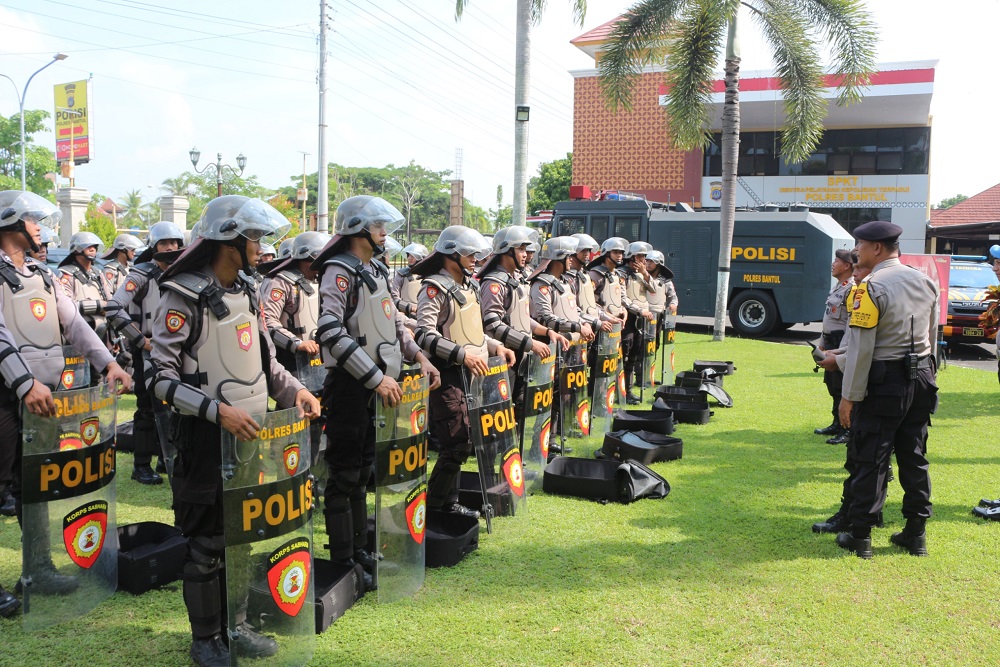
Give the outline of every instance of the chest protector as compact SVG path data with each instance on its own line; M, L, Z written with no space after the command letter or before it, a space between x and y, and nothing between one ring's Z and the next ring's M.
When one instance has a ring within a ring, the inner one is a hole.
M658 314L666 311L666 290L665 283L658 277L652 278L653 292L647 291L645 293L650 311Z
M509 305L506 309L507 324L517 331L531 335L530 302L529 288L515 276L513 276L505 271L494 271L486 277L506 286Z
M124 281L129 271L128 267L123 266L116 260L112 260L103 270L104 276L110 288L110 294L113 295Z
M577 276L579 287L579 291L577 295L579 306L581 311L589 315L597 314L601 309L597 303L593 282L586 271L577 271Z
M72 263L62 267L63 271L69 274L79 285L83 295L82 300L106 301L109 297L105 293L100 274L94 271L86 272L77 264ZM88 315L83 317L102 339L107 331L107 323L105 315Z
M148 279L146 284L137 290L129 307L129 314L132 320L140 329L144 335L151 335L151 323L160 299L160 290L156 281L163 272L154 262L144 262L134 266L130 274L140 274Z
M318 326L319 312L319 295L316 283L307 279L300 271L285 270L277 274L283 279L295 285L298 290L297 309L287 317L287 321L283 323L291 331L305 340L313 340Z
M58 386L65 362L52 277L44 267L28 265L32 272L31 276L25 276L16 271L13 266L2 262L0 266L0 275L2 279L3 301L2 313L7 327L14 339L16 346L36 378L51 389Z
M450 301L450 313L442 328L442 335L465 349L467 354L473 354L483 359L488 359L489 354L482 322L482 315L477 288L471 281L461 286L457 285L451 276L440 273L423 279L427 282L437 287L448 294Z
M413 305L417 304L421 283L414 275L410 273L408 269L401 269L398 271L403 272L404 278L400 287L400 292L399 297L402 302Z
M201 317L200 345L191 356L185 355L182 361L182 377L190 378L197 377L198 386L209 396L245 410L252 415L261 415L267 411L268 394L267 379L263 367L263 351L259 330L259 314L252 304L250 294L243 289L232 294L211 283L201 274L192 272L177 276L173 281L199 294L198 307Z
M641 280L637 274L632 274L626 281L626 293L629 299L634 302L638 302L642 304L648 301L645 287Z
M536 278L549 286L552 299L552 307L553 313L558 319L574 322L580 322L580 315L577 304L576 298L568 284L561 280L554 277L550 274L543 273ZM580 333L568 334L574 341L580 338Z
M350 335L387 376L397 379L400 375L402 364L402 353L393 316L392 300L386 267L376 260L372 260L371 265L375 272L374 276L363 268L363 264L357 257L345 253L334 257L327 261L327 265L334 264L347 269L352 276L353 288L349 290L352 296L350 301L356 300L345 322Z
M605 305L604 308L607 313L616 317L620 317L624 310L622 298L622 284L620 276L614 271L609 271L606 266L602 265L596 269L605 276L605 280L602 292L602 299Z

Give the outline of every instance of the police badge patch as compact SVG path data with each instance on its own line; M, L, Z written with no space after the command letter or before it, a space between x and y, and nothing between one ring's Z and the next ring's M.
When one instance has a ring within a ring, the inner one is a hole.
M29 301L32 314L38 321L42 321L46 315L47 309L45 300L41 298L33 298Z
M311 557L309 540L300 537L281 546L268 557L267 562L269 567L267 572L268 586L273 600L284 614L293 617L297 616L307 596L311 574Z
M138 286L137 282L134 279L128 278L125 284L125 290L130 293L135 291Z
M281 301L284 296L284 291L277 288L273 288L270 293L270 297L272 301L277 302Z
M165 325L169 333L177 333L182 328L186 321L186 316L179 311L173 309L169 309L165 318Z
M392 315L391 308L391 299L387 297L382 299L381 303L382 309L384 313L387 318L391 319Z
M427 297L433 299L438 295L438 289L433 286L428 286L426 289Z
M63 535L67 553L72 561L82 568L87 569L94 565L102 549L107 531L108 511L108 503L104 501L94 501L78 508L71 512L64 518Z
M501 292L501 287L498 283L494 282L491 282L490 287L490 291L494 294L499 295Z
M347 278L344 276L336 276L336 282L337 288L342 292L347 292L349 285Z
M236 326L236 332L239 346L242 350L246 351L250 349L252 345L252 341L251 322L249 321Z

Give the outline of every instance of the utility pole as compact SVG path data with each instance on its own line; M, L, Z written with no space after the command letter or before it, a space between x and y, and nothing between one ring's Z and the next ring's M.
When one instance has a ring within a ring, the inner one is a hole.
M303 164L302 187L298 189L297 198L301 203L302 207L302 214L300 224L300 231L308 231L309 229L306 211L306 207L308 196L306 169L306 158L310 153L303 151L299 151L303 156Z
M329 229L328 164L326 152L326 132L327 128L325 104L325 96L327 91L326 80L327 46L326 38L327 34L326 0L320 0L320 25L319 46L320 52L318 82L319 94L318 151L317 227L318 231L326 233Z

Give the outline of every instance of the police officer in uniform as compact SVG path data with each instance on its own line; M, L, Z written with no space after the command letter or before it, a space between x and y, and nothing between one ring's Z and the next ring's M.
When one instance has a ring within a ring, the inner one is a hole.
M330 472L324 495L324 511L332 561L350 565L360 563L365 570L365 582L369 589L376 564L375 556L367 551L368 539L366 489L375 462L375 399L394 407L403 396L397 380L404 359L419 364L433 386L438 387L438 374L418 348L409 331L403 325L392 302L387 267L373 257L384 252L386 237L404 223L403 215L383 198L361 195L345 199L336 209L334 235L311 266L320 273L320 316L316 335L328 371L322 399L328 445L324 455Z
M88 359L94 368L105 372L109 386L121 381L123 390L130 386L130 379L79 314L74 303L66 296L48 267L27 256L28 251L37 250L41 237L40 223L57 224L61 214L53 204L33 193L16 191L0 192L0 314L9 338L0 339L0 371L7 385L0 388L0 472L8 471L12 473L10 490L15 500L15 513L21 523L21 402L30 413L45 416L55 416L56 408L51 392L57 387L65 364L62 347L65 340ZM78 587L77 579L59 574L51 561L48 547L35 541L37 547L25 555L31 562L33 592L44 595L70 593ZM19 582L14 592L21 591Z
M440 371L440 389L431 392L429 400L429 437L437 440L440 452L428 482L427 508L478 518L479 513L458 503L458 485L460 469L472 452L472 446L462 367L475 375L484 375L488 370L489 356L503 356L511 367L517 362L514 353L484 332L478 285L471 280L476 259L488 257L492 246L479 232L459 225L445 227L439 236L430 255L412 267L413 272L424 277L419 294L416 341Z
M407 266L396 270L392 282L392 291L395 304L398 310L408 317L412 318L416 316L416 307L420 286L419 276L414 275L411 271L413 265L427 257L429 251L424 245L417 243L412 243L403 248L407 261Z
M38 245L38 250L28 250L28 255L43 264L47 263L47 254L49 245L54 243L58 246L58 239L54 233L46 227L41 227L41 239Z
M133 377L136 399L136 408L133 419L134 465L132 479L146 485L162 485L162 477L151 466L152 456L157 453L162 465L164 453L160 447L152 400L145 386L144 354L152 350L152 322L160 296L158 280L169 264L164 259L153 259L157 254L174 252L184 245L183 231L175 224L168 221L159 221L150 228L148 238L149 246L140 255L125 280L113 295L111 300L119 307L109 318L110 327L128 341L133 362Z
M628 312L625 305L624 281L618 270L624 259L624 255L629 243L621 237L610 237L602 243L599 255L590 261L587 267L593 284L597 302L607 315L623 323L623 329ZM627 403L636 405L639 401L629 393L626 398ZM623 330L622 348L623 358L625 353L624 336Z
M109 308L113 311L118 306L110 301L109 285L103 273L94 266L95 259L103 249L103 242L95 234L88 232L78 232L71 237L68 256L59 264L60 275L59 279L67 295L77 303L80 313L111 351L112 347L106 316Z
M848 293L854 285L852 275L854 268L853 256L850 250L837 249L831 267L831 273L836 282L826 301L822 326L822 338L818 350L823 351L838 349L848 326L849 314L845 301ZM826 441L830 444L843 444L848 441L849 435L848 430L841 425L839 418L839 407L842 388L843 373L838 369L824 371L824 382L833 401L832 415L834 419L829 426L815 429L814 434L832 436Z
M181 414L176 431L177 458L173 481L175 522L188 539L188 551L182 566L184 596L193 635L190 657L199 665L228 666L230 658L225 629L223 561L225 553L221 467L221 429L247 442L256 438L261 426L250 415L266 413L269 392L280 408L300 406L307 418L319 416L319 401L274 359L272 346L263 326L256 290L239 276L256 265L263 236L284 234L288 227L287 219L265 202L232 195L215 198L205 207L199 227L200 234L160 277L161 296L152 323L153 348L145 371L149 390ZM239 650L248 657L272 656L279 648L274 640L257 634L245 620L245 597L236 613Z
M618 268L624 279L624 294L623 301L628 313L622 335L623 356L625 365L626 399L629 404L638 404L639 399L632 395L633 376L641 384L643 372L644 346L643 320L655 321L655 317L648 306L647 292L653 289L645 263L646 257L653 248L649 243L639 241L630 243L624 255L625 263Z
M665 324L665 318L667 311L676 316L677 305L678 303L675 290L668 296L668 289L672 289L673 272L666 266L664 254L658 250L652 250L646 255L645 266L649 276L649 285L645 294L649 309L657 319L657 337L656 348L658 352Z
M106 284L107 293L113 295L126 278L136 254L143 246L142 242L136 237L130 234L120 234L114 239L111 249L100 258L109 261L104 265L103 273Z
M289 257L272 267L263 282L260 291L265 324L276 350L276 358L287 369L294 374L297 369L295 355L299 350L311 357L319 353L319 345L314 339L319 317L319 307L318 272L310 266L331 238L328 234L312 231L298 234L294 239Z
M875 221L861 225L856 230L858 265L872 271L857 287L851 307L842 396L839 411L840 423L852 430L848 451L848 469L852 477L849 515L850 531L837 535L837 545L867 559L872 556L870 534L884 503L891 454L895 453L904 492L902 512L907 521L903 531L892 535L891 542L916 556L927 555L925 524L931 514L930 487L926 446L930 416L937 404L934 355L939 315L938 286L923 273L899 262L898 237L903 229L891 222Z
M261 248L260 258L258 263L267 263L276 259L277 255L277 251L272 244L262 243Z
M580 309L575 295L567 279L567 260L576 252L577 240L567 236L552 237L544 242L539 255L540 261L530 278L530 313L533 318L547 328L566 335L574 340L582 338L588 341L593 340L595 336L592 326L582 319Z

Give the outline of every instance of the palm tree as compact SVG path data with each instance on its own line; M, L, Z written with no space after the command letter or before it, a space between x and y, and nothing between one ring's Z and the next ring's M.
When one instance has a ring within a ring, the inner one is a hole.
M192 179L188 171L175 178L169 178L162 180L161 189L166 191L173 196L189 196L192 183Z
M123 199L119 204L124 207L125 211L122 219L123 224L127 226L132 225L136 225L145 226L145 221L142 216L145 205L139 190L131 190L126 193Z
M539 23L546 4L546 0L516 0L516 53L515 76L515 106L528 106L530 98L530 40L531 26ZM527 213L528 153L528 121L515 121L515 154L513 210L513 224L524 225ZM570 0L575 21L578 25L582 26L586 14L587 4L586 0ZM464 10L471 0L456 0L455 20L460 20Z
M822 135L826 107L820 50L828 47L833 61L830 72L839 78L838 106L859 101L875 67L876 27L861 0L641 0L630 9L612 32L610 47L598 63L602 90L608 107L630 109L632 96L644 66L663 63L668 91L665 113L674 145L684 150L706 147L710 141L709 114L715 67L725 41L725 99L722 118L722 159L721 243L713 340L724 340L732 238L735 213L736 176L740 133L738 20L741 9L745 9L770 46L783 93L786 124L781 133L781 153L791 162L801 162L811 154Z

